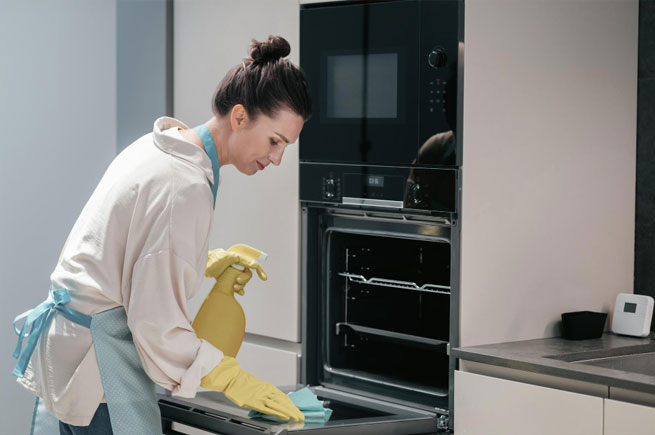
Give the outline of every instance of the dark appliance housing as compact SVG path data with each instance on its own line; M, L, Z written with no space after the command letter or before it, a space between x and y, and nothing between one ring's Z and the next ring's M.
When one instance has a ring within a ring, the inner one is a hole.
M315 111L300 136L300 197L302 208L302 262L303 338L302 383L319 386L325 391L338 391L430 413L434 417L432 431L452 429L453 376L457 361L449 355L450 346L458 346L459 222L459 188L461 177L461 89L463 41L463 2L455 0L394 0L374 2L338 2L301 7L301 65L307 74L315 101ZM414 433L407 422L393 433Z

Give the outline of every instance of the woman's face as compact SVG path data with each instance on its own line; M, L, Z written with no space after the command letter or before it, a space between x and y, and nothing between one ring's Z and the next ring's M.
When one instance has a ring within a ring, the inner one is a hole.
M263 170L271 163L277 166L281 163L284 152L287 146L296 142L304 123L303 118L299 115L287 109L280 109L273 118L260 114L254 122L249 118L243 106L238 105L233 109L230 120L234 134L230 149L230 159L232 164L241 172L247 175L252 175L259 171Z

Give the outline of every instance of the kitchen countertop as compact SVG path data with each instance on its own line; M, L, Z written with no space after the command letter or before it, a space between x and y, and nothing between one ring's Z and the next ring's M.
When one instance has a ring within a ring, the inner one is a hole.
M601 338L584 340L567 340L559 337L456 348L451 351L452 356L460 359L525 371L544 374L655 394L655 357L655 353L643 356L648 358L636 358L627 370L595 366L586 361L637 354L645 354L655 351L655 342L650 338L639 338L620 336L606 332Z

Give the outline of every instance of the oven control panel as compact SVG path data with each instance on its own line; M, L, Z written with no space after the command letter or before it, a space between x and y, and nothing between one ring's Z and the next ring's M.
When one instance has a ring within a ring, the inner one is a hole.
M334 173L333 171L322 177L322 199L329 201L341 201L342 196L341 189L341 178Z
M448 168L386 167L378 166L361 166L332 164L300 163L300 201L363 208L409 209L451 213L455 212L455 201L458 169Z

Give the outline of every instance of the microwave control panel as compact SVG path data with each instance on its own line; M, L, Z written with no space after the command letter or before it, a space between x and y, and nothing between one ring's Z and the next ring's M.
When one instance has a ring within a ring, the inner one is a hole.
M429 82L428 109L430 113L446 113L446 107L445 105L447 96L446 91L447 80L443 80L440 78L435 78Z

